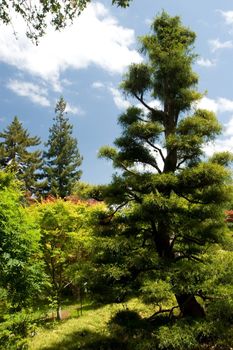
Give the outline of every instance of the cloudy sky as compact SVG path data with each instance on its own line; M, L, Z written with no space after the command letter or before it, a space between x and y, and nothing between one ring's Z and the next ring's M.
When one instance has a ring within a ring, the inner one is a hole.
M229 0L210 0L193 2L185 0L134 0L128 9L120 9L111 6L111 0L93 1L73 25L60 32L49 31L45 37L41 39L38 46L33 45L25 36L24 24L18 19L13 23L18 39L14 36L12 27L1 25L0 48L0 116L1 130L9 124L16 114L31 134L40 136L43 144L48 138L48 129L52 123L56 101L62 94L67 102L67 110L70 121L74 126L74 134L78 139L80 151L84 158L82 167L83 173L82 180L92 183L105 183L109 181L113 171L110 164L97 158L98 149L103 145L110 144L120 132L117 122L117 117L129 105L118 89L122 76L131 62L140 62L144 59L137 51L137 37L149 32L152 18L163 9L172 15L179 15L184 23L197 33L195 50L199 57L193 69L199 74L199 90L207 93L199 105L216 112L224 128L223 136L213 145L209 145L205 152L210 153L214 150L233 150L233 6Z

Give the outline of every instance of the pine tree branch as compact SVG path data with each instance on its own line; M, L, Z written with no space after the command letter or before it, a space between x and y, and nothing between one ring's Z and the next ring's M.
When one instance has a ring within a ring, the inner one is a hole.
M170 309L162 309L160 305L160 307L159 310L152 315L148 318L147 319L148 321L153 322L155 317L160 314L163 313L169 313L169 319L172 315L174 310L180 307L177 305L175 306L174 306Z
M190 199L184 195L179 193L180 192L174 191L179 197L183 198L189 202L189 203L196 204L206 205L210 203L207 202L203 202L192 199Z
M164 162L165 162L165 158L163 154L161 149L160 148L156 146L151 142L147 139L144 139L149 145L157 151L158 151L163 161Z
M143 106L147 108L147 109L153 113L154 112L156 112L156 108L155 110L154 108L149 106L143 99L142 96L140 97L135 93L133 94L136 99L141 103L142 103Z
M128 193L132 196L135 201L141 204L142 203L142 199L131 190L129 189L127 189Z
M137 174L131 170L129 170L122 162L117 164L119 164L119 166L120 166L127 172L132 175L136 176Z
M203 299L203 301L210 300L210 301L219 300L226 300L227 297L228 299L228 295L216 296L208 296L204 294L203 294L202 290L199 290L196 294L195 292L195 296L197 296Z
M105 218L110 218L110 221L116 213L126 205L127 205L130 200L126 202L124 202L120 205L110 214Z
M181 161L177 164L176 168L179 169L182 164L190 158L191 157L185 157L181 160L183 161Z
M184 255L182 255L175 257L175 261L177 261L185 259L196 261L202 263L203 263L205 262L201 259L197 257L196 256L183 254Z
M202 246L205 245L205 242L193 237L189 236L185 236L187 235L183 236L183 240L184 238L185 240L190 242L195 243Z

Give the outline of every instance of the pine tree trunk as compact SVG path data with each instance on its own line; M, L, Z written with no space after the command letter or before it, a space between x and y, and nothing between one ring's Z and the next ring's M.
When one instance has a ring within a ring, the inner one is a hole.
M190 293L182 293L184 294L175 295L178 304L182 315L184 317L201 318L205 316L205 312L203 308L197 301L194 295ZM171 244L169 240L169 234L167 230L167 226L164 222L160 222L159 226L159 230L157 231L156 244L157 251L160 258L164 259L169 259L172 261L174 258L174 253Z
M176 295L176 299L177 301L183 317L201 318L205 317L205 312L203 308L197 301L194 295L187 293L188 294L183 293L185 294Z

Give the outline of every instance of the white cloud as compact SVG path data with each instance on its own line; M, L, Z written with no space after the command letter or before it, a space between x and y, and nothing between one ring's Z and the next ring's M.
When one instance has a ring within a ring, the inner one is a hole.
M75 115L81 115L85 114L83 110L79 107L71 105L72 104L67 103L66 106L66 110L64 110L68 113Z
M216 65L216 61L215 60L205 59L201 57L202 58L200 58L197 60L197 64L204 67L212 67Z
M97 89L101 89L105 87L105 86L102 82L98 81L92 83L92 88Z
M147 104L148 106L157 110L163 110L163 108L162 103L158 100L154 100L147 102ZM141 108L144 113L147 114L149 112L148 108L143 105L140 103L139 102L136 106L139 108Z
M13 35L11 26L1 25L0 48L0 61L15 66L20 70L42 78L46 81L52 84L55 90L60 91L61 87L59 82L60 74L67 69L82 69L94 64L111 73L122 73L127 66L133 62L140 62L142 59L138 52L130 47L135 43L135 35L134 30L120 26L116 19L111 15L103 4L97 2L89 5L77 19L72 26L69 26L60 32L56 32L50 28L47 35L42 38L38 46L33 45L25 36L25 25L19 18L14 20L15 28L17 35L17 40Z
M63 78L61 81L62 85L69 86L71 86L72 85L72 81L68 80L70 79Z
M145 147L149 150L150 154L154 156L156 160L159 170L163 171L164 166L164 162L159 152L157 151L151 146L145 143ZM136 171L143 173L148 172L157 173L157 170L152 166L147 164L137 163L134 168L135 168ZM157 144L154 146L161 150L163 157L166 157L167 153L166 149L161 147L161 145Z
M221 112L233 112L233 100L225 99L227 98L218 98L217 101L218 107L218 111Z
M15 80L10 80L7 85L8 88L19 96L28 97L33 103L38 104L44 107L50 106L50 103L47 97L47 90L38 85L34 84L30 82Z
M224 98L220 97L216 99L216 100L205 97L203 97L196 105L196 107L201 109L205 109L215 112L213 113L222 112L233 112L233 100L231 100Z
M226 151L233 152L233 115L228 122L223 125L223 132L222 137L217 139L213 142L208 143L203 149L205 153L207 156L211 156L216 152L221 152Z
M121 109L126 109L131 106L130 102L129 102L125 99L124 98L118 89L111 87L109 87L109 91L110 91L113 97L114 102L118 109L123 110Z
M209 40L209 42L212 52L214 52L220 49L233 48L233 42L231 40L223 42L222 43L219 39L215 39L213 40Z
M233 11L220 11L220 12L224 18L226 23L226 24L231 25L233 25Z
M215 113L216 113L218 109L218 105L216 101L212 99L205 97L203 97L196 105L197 108L210 110L211 111Z
M230 136L232 137L221 139L217 139L215 142L207 144L203 149L205 153L208 157L213 155L216 152L222 152L227 151L232 152L233 150L233 136Z

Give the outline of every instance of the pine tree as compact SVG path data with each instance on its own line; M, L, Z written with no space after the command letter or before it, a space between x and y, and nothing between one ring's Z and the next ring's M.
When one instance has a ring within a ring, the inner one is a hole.
M120 116L119 122L123 130L122 135L115 142L116 148L103 147L100 152L100 156L111 159L114 165L121 172L115 174L112 182L106 191L106 200L110 206L110 214L103 221L103 236L107 232L104 243L107 248L99 261L101 265L106 264L104 274L113 285L119 297L130 292L148 299L155 304L159 304L161 290L168 290L175 298L183 316L203 316L205 312L203 307L196 298L200 291L202 282L206 277L201 262L210 247L222 240L225 226L223 208L230 195L230 174L226 167L232 158L227 152L216 154L208 160L203 153L203 146L221 132L221 127L211 111L196 109L195 104L202 96L196 89L198 77L192 70L192 64L196 56L192 50L196 34L181 24L179 17L171 17L164 12L153 21L152 27L153 33L140 39L142 50L148 59L146 63L131 65L122 83L122 88L126 94L135 99L137 103ZM151 97L160 103L160 108L153 107L152 103L148 102Z
M0 137L2 140L0 143L1 169L5 169L9 171L14 172L17 178L22 181L24 190L28 191L31 193L35 194L40 186L38 181L39 175L39 171L42 164L42 160L41 151L37 150L33 151L28 151L29 148L38 146L40 143L40 139L37 137L31 137L26 129L23 128L22 124L16 116L11 123L4 131L0 133Z
M73 128L65 114L66 103L62 96L56 105L54 123L49 130L49 138L46 146L48 149L44 153L44 159L45 163L44 170L44 175L47 180L47 193L63 198L71 193L72 187L76 181L80 179L81 174L80 167L82 160L77 145L77 140L72 135Z

